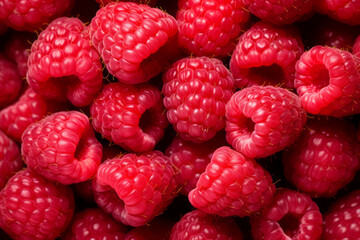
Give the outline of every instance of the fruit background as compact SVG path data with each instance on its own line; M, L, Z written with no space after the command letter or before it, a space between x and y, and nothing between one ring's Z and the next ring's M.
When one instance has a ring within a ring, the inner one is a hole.
M0 0L0 239L121 239L132 240L244 239L360 239L360 0L266 0L147 0L122 1L94 0Z

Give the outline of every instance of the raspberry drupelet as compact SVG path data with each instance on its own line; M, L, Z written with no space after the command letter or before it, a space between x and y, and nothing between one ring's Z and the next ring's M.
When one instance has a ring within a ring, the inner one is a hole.
M320 13L322 14L326 14L332 18L340 22L342 22L351 25L359 25L360 23L360 1L356 0L316 0L315 2L314 0L316 10Z
M158 0L97 0L95 1L99 3L101 7L103 7L108 4L112 2L117 2L121 1L126 2L135 2L141 4L146 4L150 6L155 7Z

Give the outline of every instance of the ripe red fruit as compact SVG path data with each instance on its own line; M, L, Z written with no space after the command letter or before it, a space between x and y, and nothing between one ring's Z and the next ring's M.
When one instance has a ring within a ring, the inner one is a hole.
M318 0L314 1L316 9L316 10L322 14L326 14L337 21L352 25L359 25L360 23L360 1L358 0Z
M126 2L136 2L142 4L146 4L150 6L155 7L155 6L157 2L157 0L96 0L100 5L102 7L112 2L117 2L121 1Z

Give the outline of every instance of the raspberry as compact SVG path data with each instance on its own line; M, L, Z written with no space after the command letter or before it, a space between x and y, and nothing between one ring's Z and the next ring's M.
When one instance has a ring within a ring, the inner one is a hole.
M360 58L360 34L355 40L353 46L353 54L358 57Z
M89 105L102 86L102 68L99 56L95 50L90 44L85 27L79 19L63 17L55 20L43 31L40 34L38 38L33 44L31 48L31 53L29 57L27 79L30 86L38 93L47 98L59 101L64 101L68 100L74 105L79 107Z
M360 144L357 140L356 133L357 129L350 121L331 118L325 119L310 119L303 133L298 139L295 144L288 149L288 151L284 151L282 158L284 169L284 173L288 181L296 186L296 188L304 192L313 197L332 197L353 179L356 173L360 168Z
M93 119L92 124L95 130L101 133L104 137L126 149L136 152L140 152L151 151L163 136L168 123L165 114L165 109L163 105L160 91L155 87L149 84L145 83L137 85L129 85L119 82L106 85L96 98L91 106L90 111Z
M295 86L301 101L302 106L306 112L316 115L322 115L340 117L352 115L360 112L360 59L348 52L335 48L320 46L315 46L303 54L296 65Z
M96 203L108 213L111 213L114 219L126 225L137 226L145 225L158 215L169 205L176 193L177 187L173 178L173 170L168 158L158 151L152 151L142 155L138 155L130 153L118 158L109 159L99 166L93 186Z
M188 197L191 204L196 208L206 213L213 214L225 217L230 216L237 216L241 217L248 216L258 211L264 206L271 202L275 188L270 174L257 163L253 159L249 159L245 157L240 153L225 146L216 149L212 156L211 161L206 168L205 172L199 178L196 188L191 191Z
M172 228L170 240L183 240L200 239L223 240L242 240L242 233L235 221L231 218L225 218L217 216L204 213L198 210L194 210L184 215Z
M284 85L289 88L293 88L293 83L295 72L295 64L303 52L303 46L299 34L290 26L277 27L265 22L259 22L254 25L240 37L236 47L233 52L230 62L230 68L238 88L255 85Z
M159 216L146 225L139 227L134 228L126 234L125 239L126 240L169 240L171 229L174 223L168 219Z
M360 190L355 190L333 203L330 208L327 212L324 217L324 223L323 240L331 240L354 239L360 239L360 225L359 227L360 219Z
M124 239L127 227L116 221L109 215L99 208L89 208L77 213L74 217L65 234L62 240L76 240L99 239L115 239L120 240Z
M176 16L179 31L178 36L179 45L185 49L189 53L199 56L219 57L222 58L226 57L232 52L241 33L246 28L250 18L250 14L249 13L240 0L228 0L224 1L220 0L201 0L197 1L191 0L185 0L181 5Z
M316 3L316 10L322 14L326 14L330 16L332 18L340 22L342 22L351 25L359 25L360 23L360 1L358 0L318 0L313 2Z
M162 89L164 96L164 105L167 109L167 117L169 121L184 140L196 142L202 142L210 139L225 126L225 105L230 98L234 91L234 81L232 76L221 61L215 58L201 57L192 58L188 57L175 62L169 70L164 74L163 79L164 84Z
M263 239L299 239L320 240L322 232L322 216L316 203L312 201L308 195L288 189L281 189L276 192L274 199L270 206L264 209L260 215L251 218L251 228L254 240Z
M130 2L115 2L107 5L99 10L91 22L89 32L93 43L95 47L100 54L109 72L115 76L121 82L132 84L145 82L160 73L171 57L171 48L176 49L170 39L177 34L177 24L175 19L170 15L156 8L152 8L147 5ZM166 45L167 43L171 45L170 50Z
M23 162L21 158L19 146L16 143L0 130L0 190L4 187L8 179L15 173L20 170L23 166Z
M11 62L4 57L0 55L0 86L1 90L0 101L0 109L1 109L7 106L16 100L16 99L20 93L23 83L23 82L19 74L16 66Z
M35 239L42 240L49 240L54 239L60 235L67 227L73 216L75 206L73 194L70 188L66 186L48 181L30 169L25 169L18 172L10 178L7 184L0 193L0 227L10 235L14 239L30 240Z
M58 17L63 16L69 12L72 7L74 0L63 0L59 1L55 0L40 0L36 1L30 0L0 0L0 21L4 21L10 27L18 31L31 31L39 30L54 19Z
M33 169L47 179L57 181L63 184L68 184L80 182L87 180L95 175L97 168L100 163L102 155L102 145L98 142L90 125L88 117L84 114L76 111L71 111L67 112L63 111L52 114L35 123L31 124L24 132L22 138L22 146L21 151L25 162L30 169Z
M216 148L227 145L226 140L224 134L218 134L213 138L208 141L201 143L194 143L183 140L180 136L176 136L166 150L165 155L169 157L172 164L175 169L175 173L174 177L177 183L181 188L180 193L186 195L193 189L196 187L196 184L200 176L205 170L206 166L210 163L211 157Z
M231 98L226 107L226 137L228 142L238 151L250 158L263 158L271 155L291 145L301 133L306 122L307 117L305 111L301 108L300 101L297 95L283 88L270 86L251 86L243 89L235 93Z
M302 18L303 16L311 13L313 9L313 5L316 0L289 0L285 1L271 0L262 1L264 0L242 0L249 9L250 12L262 20L274 24L279 25L290 24Z
M127 1L123 0L96 0L100 5L102 7L112 2L117 2L121 1L126 2L136 2L140 4L146 4L150 6L155 7L157 2L157 0L125 0Z

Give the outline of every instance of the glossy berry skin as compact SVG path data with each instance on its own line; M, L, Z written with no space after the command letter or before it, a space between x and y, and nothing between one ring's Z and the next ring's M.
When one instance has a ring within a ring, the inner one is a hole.
M294 84L301 101L302 106L306 112L316 115L324 115L329 116L342 117L356 114L360 112L360 58L356 57L347 51L342 50L335 48L320 46L315 46L303 54L296 65L296 72Z
M38 93L46 98L58 101L69 101L74 105L80 107L88 105L92 102L96 94L102 88L102 67L99 56L96 51L91 45L86 28L78 18L72 18L62 17L52 21L48 27L40 33L37 40L32 44L31 51L28 62L29 69L27 75L27 79L30 86Z
M94 176L101 161L102 153L102 146L95 137L87 116L77 111L63 111L54 113L39 121L30 125L23 134L22 139L21 153L27 166L43 176L47 179L59 182L63 184L70 184L84 181Z
M267 240L284 239L295 240L300 239L317 240L321 239L323 219L318 207L308 195L288 189L282 189L277 191L271 204L258 215L251 218L251 229L254 240L258 240L262 239Z
M100 165L93 183L94 194L96 203L107 213L111 213L114 219L124 224L136 227L145 225L162 212L170 203L175 196L177 189L173 176L173 170L168 158L158 151L152 151L142 155L131 154L126 154L117 158L109 159Z
M360 225L359 227L360 219L360 190L354 190L345 196L334 202L326 213L324 217L324 223L323 240L327 240L358 239L360 238Z
M151 151L163 136L165 129L168 125L160 91L156 87L146 83L135 85L130 85L118 82L106 85L95 99L91 106L92 125L96 131L100 133L107 139L115 143L128 150L136 152L142 152Z
M133 84L145 82L160 73L171 56L170 51L163 52L161 48L172 41L168 40L177 34L177 24L175 19L170 15L157 8L152 8L148 5L131 2L113 2L99 9L89 26L89 31L92 42L102 58L109 72L117 78L121 82L129 84Z
M100 5L102 7L112 2L117 2L121 1L126 2L135 2L141 4L146 4L150 6L155 7L155 6L157 2L157 0L132 0L128 1L122 0L96 0Z
M243 239L241 230L240 230L235 221L231 218L225 218L214 215L207 214L201 211L197 210L192 211L187 213L176 223L172 229L171 233L170 240L189 240L193 239L222 240L241 240Z
M71 9L74 1L72 0L64 0L60 1L54 0L38 0L40 1L26 0L21 1L15 0L0 0L0 21L4 21L8 26L18 31L27 31L32 32L40 29L53 20L59 17L66 15Z
M258 211L271 202L275 189L272 179L269 173L265 170L257 163L253 159L249 159L245 157L240 153L225 146L216 149L204 173L200 177L195 188L190 192L188 197L191 204L196 208L206 213L218 215L223 217L232 216L237 216L241 217L248 216Z
M153 220L147 224L143 226L133 228L128 232L127 233L125 237L125 240L169 240L171 230L173 226L174 222L161 216L158 216Z
M0 193L0 227L14 239L25 240L39 239L40 240L51 240L56 238L63 233L71 220L75 209L73 193L70 188L61 184L56 184L45 179L40 175L29 169L25 169L18 172L9 180L7 184Z
M127 227L116 221L109 215L99 208L88 208L75 214L73 219L64 235L65 236L60 239L65 240L77 240L100 239L104 239L123 240L126 232L127 231Z
M219 131L225 127L225 105L230 98L234 91L234 82L233 77L221 61L215 58L201 57L192 58L188 57L177 61L173 65L163 76L163 80L164 84L162 90L164 97L164 105L167 109L167 118L174 128L184 140L196 142L202 142L211 139Z
M235 93L229 101L226 107L226 137L228 142L235 149L250 158L263 158L271 155L291 145L301 133L306 122L307 117L305 111L301 108L300 101L297 95L283 88L270 86L251 86L243 89Z
M342 22L351 25L359 25L360 23L360 1L358 0L320 0L316 1L313 2L315 2L316 10L322 14L326 14L332 18L340 22Z
M345 119L342 120L334 118L315 118L309 120L305 129L302 134L293 145L283 153L282 158L286 179L298 189L313 197L332 197L341 189L351 182L357 172L360 168L360 144L357 140L356 134L357 130L353 123Z
M213 0L209 1L205 0L196 1L192 0L185 0L181 5L177 13L176 18L179 27L178 40L180 46L184 48L186 52L196 56L203 56L223 58L231 54L236 44L238 38L247 27L250 17L248 10L244 6L241 0L225 0L227 1Z
M3 132L0 129L0 190L4 187L6 183L9 178L23 167L23 162L20 153L20 149L18 145L10 138Z
M295 29L289 26L277 27L265 22L260 21L251 26L240 38L232 54L230 62L230 68L235 80L237 88L241 88L254 85L268 85L283 86L289 88L293 88L293 83L295 71L295 64L303 52L303 46L300 36Z

